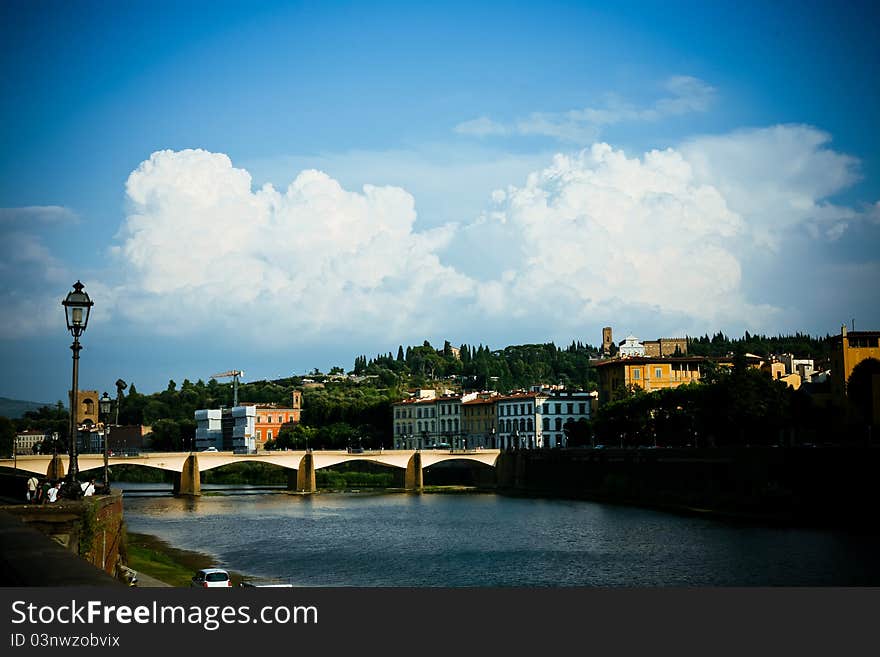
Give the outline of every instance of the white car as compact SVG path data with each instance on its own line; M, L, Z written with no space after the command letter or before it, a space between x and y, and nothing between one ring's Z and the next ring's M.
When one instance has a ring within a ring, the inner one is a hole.
M220 587L226 588L232 586L231 580L227 571L219 568L210 568L200 570L192 578L191 587L203 588Z
M212 446L201 451L204 452L216 452L218 451L216 447Z

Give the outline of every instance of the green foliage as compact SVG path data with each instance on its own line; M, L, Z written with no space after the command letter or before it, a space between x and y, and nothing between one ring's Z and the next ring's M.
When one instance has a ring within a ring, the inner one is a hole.
M152 425L152 433L151 437L153 449L157 451L178 451L182 449L181 431L179 423L174 420L164 419L155 421Z
M719 332L711 337L707 334L701 337L688 337L688 355L716 357L728 356L740 350L744 353L751 353L765 358L771 354L791 353L803 358L810 358L823 362L830 358L831 336L815 337L799 332L793 335L782 335L771 337L764 335L751 335L747 330L742 338L732 338Z
M13 451L16 432L14 424L10 419L2 416L0 416L0 454L3 457L11 456Z
M266 443L266 449L289 449L300 450L314 446L318 431L311 427L299 423L284 425L281 429L276 439Z
M598 356L597 348L578 342L572 342L567 348L561 348L552 343L511 346L495 351L481 344L477 346L461 344L457 358L448 340L438 351L427 340L420 346L399 347L396 359L389 353L369 360L363 355L355 359L354 373L379 376L385 386L390 387L394 385L410 387L430 385L439 380L467 389L493 389L503 392L542 383L562 383L568 386L590 390L596 388L596 376L590 365L590 359Z
M636 446L657 444L661 446L706 446L783 444L792 431L804 431L820 424L824 411L815 406L807 395L771 378L767 373L752 369L734 369L723 372L719 370L711 382L695 383L649 393L637 388L626 397L600 407L595 420L595 428L600 441L613 445Z
M81 516L81 522L79 530L78 547L78 551L79 555L85 557L91 552L94 547L97 534L101 529L97 516L97 506L94 501L84 497L83 504L83 512Z
M59 445L66 445L67 437L69 433L69 413L60 399L54 406L42 406L38 410L26 412L23 417L14 422L17 430L25 430L30 429L43 431L49 433L58 433L60 441Z

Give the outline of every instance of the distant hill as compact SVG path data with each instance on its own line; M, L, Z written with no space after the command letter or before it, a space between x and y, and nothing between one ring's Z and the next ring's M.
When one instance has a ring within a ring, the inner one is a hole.
M28 411L37 410L41 407L46 406L52 407L54 404L11 399L0 397L0 415L12 419L23 417L24 413Z

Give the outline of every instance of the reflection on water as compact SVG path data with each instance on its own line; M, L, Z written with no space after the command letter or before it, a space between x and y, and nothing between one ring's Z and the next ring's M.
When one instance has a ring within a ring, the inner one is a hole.
M880 539L829 531L737 526L711 520L676 516L648 510L574 501L511 498L495 495L327 494L300 496L262 490L244 490L240 493L196 498L138 497L126 492L125 511L129 530L156 535L179 547L213 554L219 564L256 577L287 580L299 586L635 586L880 585L880 570L876 563ZM141 484L142 489L162 487L156 484Z

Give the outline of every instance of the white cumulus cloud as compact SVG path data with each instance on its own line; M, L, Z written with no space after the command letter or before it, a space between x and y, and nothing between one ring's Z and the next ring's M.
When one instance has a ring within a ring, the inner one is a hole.
M468 239L501 256L496 265L505 272L484 292L487 311L502 315L520 317L535 314L546 318L549 325L571 328L608 321L621 312L644 318L653 315L656 322L685 317L693 321L720 323L753 315L764 317L774 309L753 307L742 295L740 258L729 244L748 227L743 218L729 208L722 194L714 186L696 181L691 165L676 150L652 151L634 159L606 144L598 144L573 156L558 155L550 166L529 176L525 183L495 195L497 205L482 221L464 229Z
M122 313L141 322L157 316L174 318L161 324L168 330L175 331L214 325L276 340L329 331L360 331L374 325L378 332L419 317L430 323L448 300L469 293L472 281L441 264L435 253L452 239L452 229L444 226L420 233L413 228L416 217L413 197L401 188L364 185L361 192L346 191L337 181L316 170L301 171L284 191L268 185L253 191L249 172L234 167L226 155L197 150L156 152L129 176L126 187L131 209L119 234L121 244L113 250L127 270Z
M136 322L179 333L221 330L269 342L318 343L329 335L358 337L376 344L433 334L504 341L520 334L532 339L583 334L609 322L651 335L721 330L779 330L779 322L798 301L801 262L789 259L778 274L792 283L781 297L754 286L747 273L758 270L773 273L774 249L792 231L824 241L840 237L853 222L877 222L878 204L859 209L833 204L828 198L858 179L857 160L830 149L828 135L807 126L779 126L691 139L680 146L631 156L603 142L574 154L559 154L518 183L486 195L487 210L473 219L425 229L417 220L414 197L401 187L365 185L353 192L325 173L309 168L293 175L287 186L254 188L249 171L234 166L226 155L198 150L156 152L130 175L127 186L130 209L113 247L125 280L107 291L118 312Z

